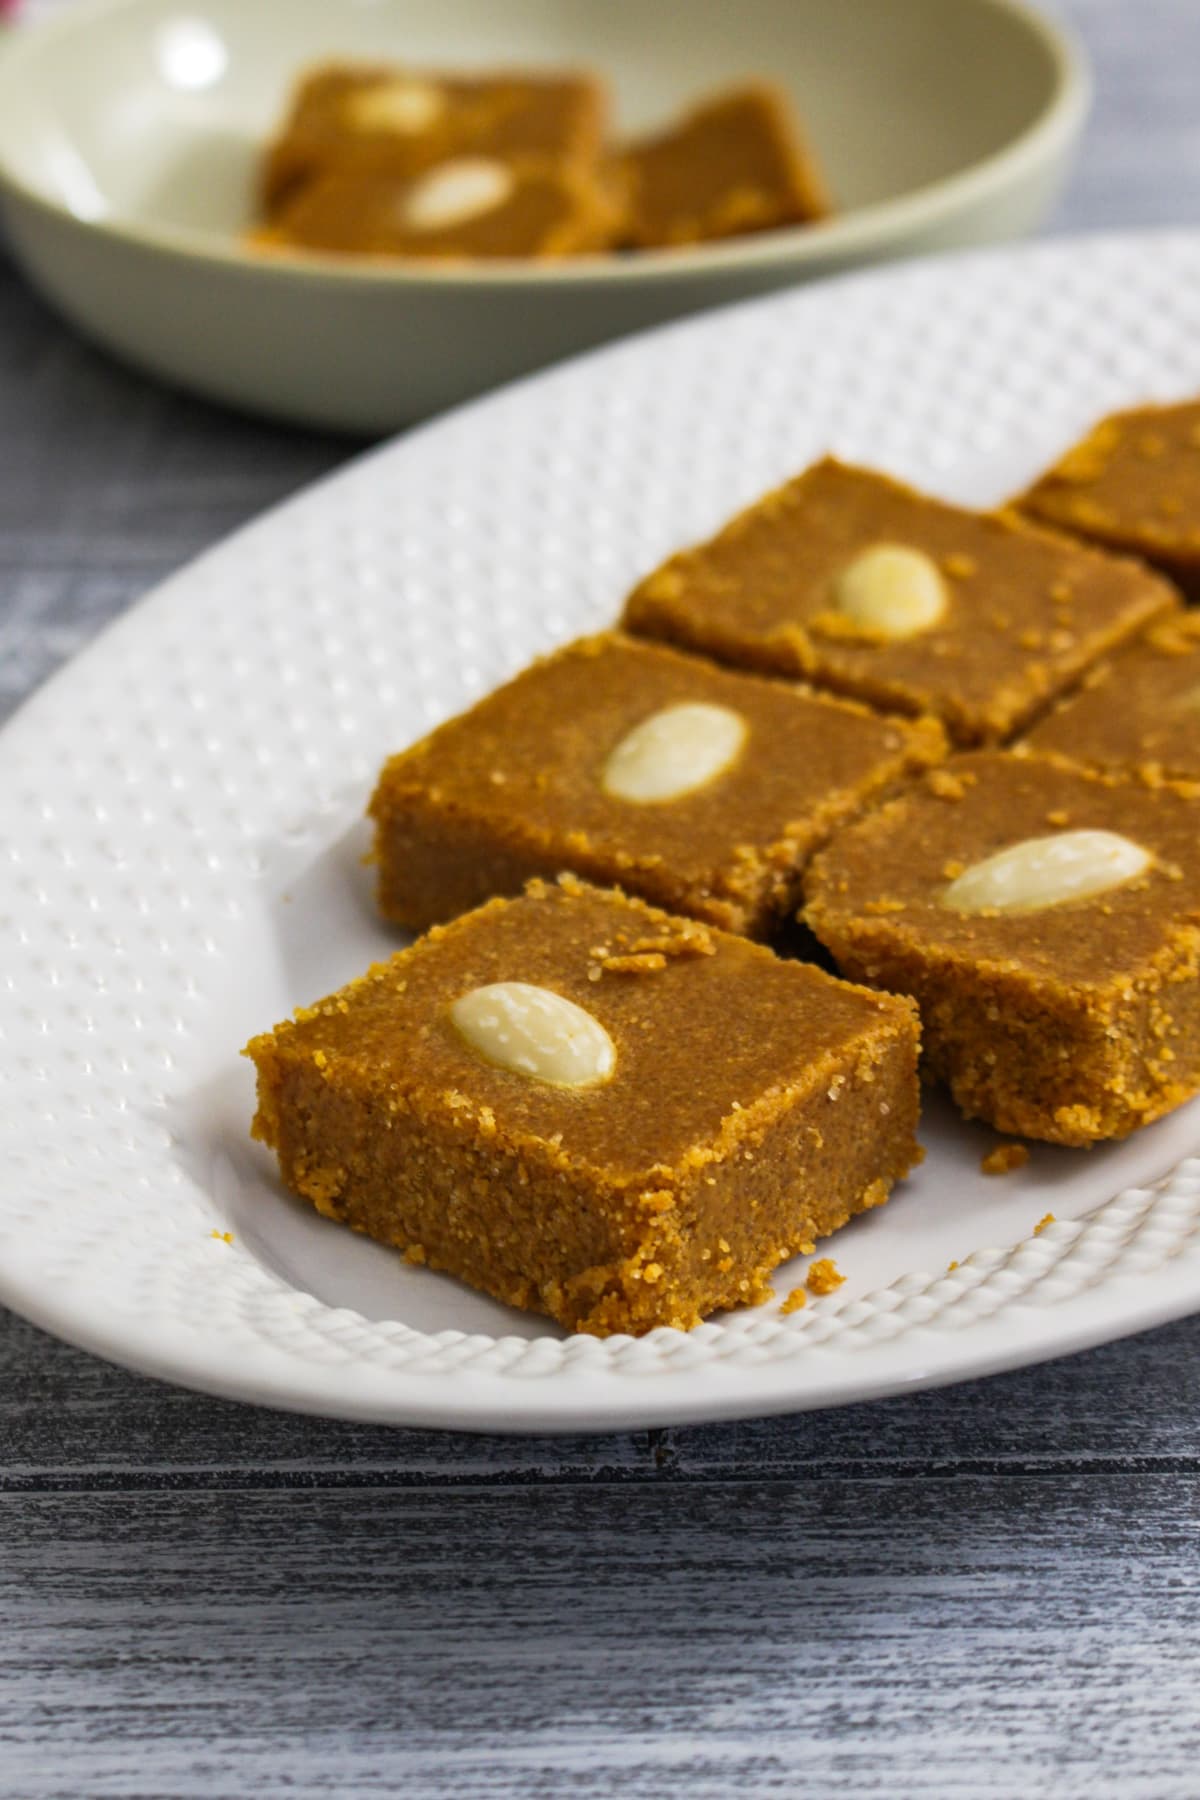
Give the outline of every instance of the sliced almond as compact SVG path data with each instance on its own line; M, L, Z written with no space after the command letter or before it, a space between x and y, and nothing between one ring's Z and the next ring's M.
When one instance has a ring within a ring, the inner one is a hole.
M1144 848L1120 834L1101 829L1082 829L1021 841L969 867L943 891L942 904L960 913L1012 913L1038 910L1069 901L1091 897L1123 885L1145 872L1153 859Z
M834 583L834 599L839 612L866 635L890 641L907 638L930 628L943 616L948 602L943 575L934 561L922 551L901 544L879 543L861 552L839 572Z
M442 89L429 82L399 78L376 83L349 93L344 104L344 115L352 128L359 131L417 135L430 129L446 109L446 98Z
M616 1049L606 1029L585 1009L550 989L518 981L504 981L475 988L456 1000L450 1008L451 1021L468 1044L487 1061L540 1082L570 1088L588 1087L609 1079L616 1065Z
M605 762L601 780L604 791L612 797L639 804L665 803L695 791L721 776L739 756L747 735L746 721L732 709L710 703L688 702L666 707L644 719L623 737Z
M405 223L414 230L435 231L453 228L496 209L510 197L516 183L511 169L501 162L487 158L460 158L437 166L419 180L409 191L403 208Z

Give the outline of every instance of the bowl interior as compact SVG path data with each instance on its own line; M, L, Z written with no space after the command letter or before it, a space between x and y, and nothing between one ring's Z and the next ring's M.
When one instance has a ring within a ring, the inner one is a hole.
M653 126L710 88L766 73L792 93L843 210L857 210L899 198L977 164L1009 144L1044 114L1065 78L1053 36L1006 0L738 0L553 0L189 0L106 0L11 45L0 58L0 159L23 185L84 220L112 219L220 238L243 229L252 215L254 170L260 145L282 112L292 79L306 64L328 57L379 57L447 68L587 64L609 78L622 131Z

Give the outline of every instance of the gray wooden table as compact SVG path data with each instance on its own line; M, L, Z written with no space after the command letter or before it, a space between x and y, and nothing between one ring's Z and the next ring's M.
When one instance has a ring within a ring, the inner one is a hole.
M723 1796L733 1794L1152 1797L1200 1796L1200 1319L1017 1376L835 1413L736 1426L553 1441L444 1437L297 1419L206 1400L118 1372L0 1314L0 1794L13 1797L175 1795ZM248 516L346 457L346 443L265 428L157 389L84 348L32 297L0 256L0 715L149 585ZM1100 103L1059 229L1200 220L1200 4L1195 0L1062 0L1099 65Z

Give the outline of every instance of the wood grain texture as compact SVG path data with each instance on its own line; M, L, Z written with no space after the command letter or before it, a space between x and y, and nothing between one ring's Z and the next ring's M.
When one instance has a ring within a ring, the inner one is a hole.
M549 1440L445 1436L291 1417L203 1399L109 1368L0 1313L0 1795L17 1799L179 1795L631 1796L781 1794L1190 1800L1200 1791L1200 1520L1200 1319L1013 1376L831 1413L699 1429ZM225 532L344 458L353 445L232 417L130 374L72 337L22 285L0 250L0 716L140 593ZM1096 60L1099 98L1079 170L1054 229L1200 221L1200 8L1190 0L1056 0Z
M1195 1484L1174 1477L1088 1477L769 1482L687 1487L237 1493L37 1496L20 1502L19 1536L7 1519L0 1583L0 1720L10 1792L27 1796L292 1793L576 1796L780 1794L895 1795L1194 1797L1197 1579Z
M24 285L0 252L0 720L43 679L149 588L224 534L344 460L353 443L270 427L219 410L134 375L67 332Z
M0 1311L0 1493L204 1487L228 1488L606 1483L805 1482L816 1479L920 1481L927 1476L1059 1476L1086 1472L1200 1474L1200 1318L1081 1355L1006 1376L834 1411L677 1430L540 1439L458 1435L311 1419L207 1399L128 1373L45 1337L32 1326Z
M1200 9L1190 0L1041 0L1040 9L1070 26L1087 49L1095 73L1095 102L1076 172L1049 231L1066 231L1196 224L1200 219L1200 111L1194 103L1195 71L1200 53Z

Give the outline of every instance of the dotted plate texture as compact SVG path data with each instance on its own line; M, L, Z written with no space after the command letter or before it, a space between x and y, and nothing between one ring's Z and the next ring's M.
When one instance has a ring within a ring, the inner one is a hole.
M923 1132L928 1161L894 1198L832 1242L846 1285L786 1317L776 1304L641 1339L569 1337L329 1224L282 1193L270 1158L248 1140L253 1071L236 1053L246 1038L396 947L372 914L360 814L380 760L553 645L610 621L634 577L824 450L836 450L973 504L998 500L1113 405L1200 392L1200 238L1173 236L1088 240L940 260L773 297L631 340L489 398L370 456L254 524L167 583L36 696L1 735L0 1298L49 1330L135 1368L228 1396L339 1416L506 1431L603 1429L825 1406L1059 1355L1200 1308L1200 1114L1195 1104L1123 1144L1085 1154L1037 1147L1025 1169L989 1181L978 1166L995 1137L931 1100ZM804 1275L799 1263L778 1273L779 1299Z

